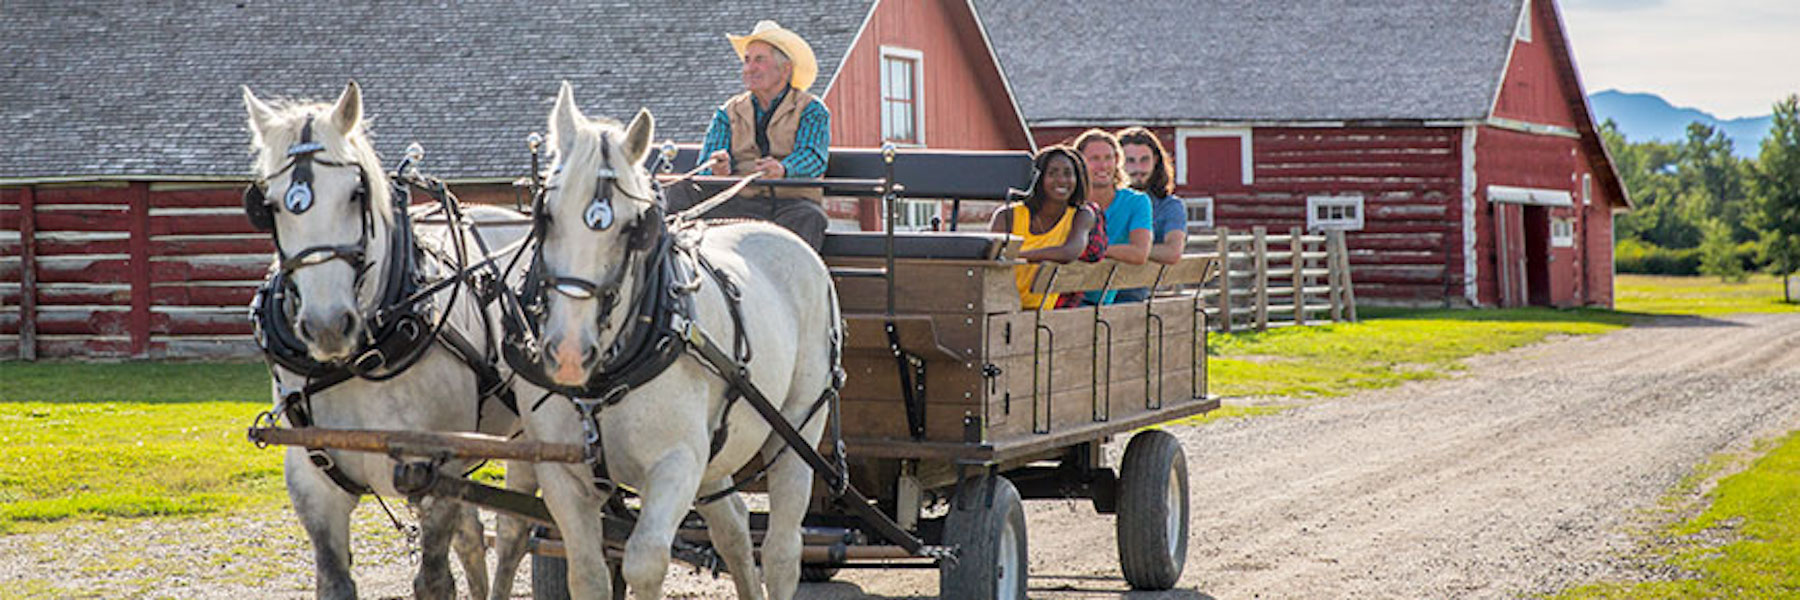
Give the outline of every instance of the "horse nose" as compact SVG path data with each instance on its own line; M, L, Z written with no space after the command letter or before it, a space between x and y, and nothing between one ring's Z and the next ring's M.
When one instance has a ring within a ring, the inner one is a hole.
M320 314L308 311L299 317L297 327L297 332L303 340L328 353L337 353L348 352L359 331L360 326L355 314L347 309Z
M546 338L544 366L548 374L560 384L573 385L583 382L598 362L598 352L594 344L590 341L567 337L561 334L556 334Z

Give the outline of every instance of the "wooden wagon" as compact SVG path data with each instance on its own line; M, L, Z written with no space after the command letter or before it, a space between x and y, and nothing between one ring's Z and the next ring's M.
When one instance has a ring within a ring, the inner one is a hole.
M1213 256L1187 256L1175 265L1128 265L1111 261L1041 266L1032 283L1033 291L1058 294L1146 287L1154 290L1148 302L1056 309L1021 306L1015 283L1017 238L983 232L892 232L896 198L951 200L956 214L964 200L994 201L1030 184L1031 162L1025 153L836 150L824 180L775 180L761 184L823 186L828 195L884 199L890 231L829 233L821 253L833 273L847 327L840 417L850 485L877 510L846 510L820 489L804 533L805 578L823 581L842 568L939 567L943 597L1023 597L1029 565L1022 500L1089 498L1099 513L1117 514L1121 568L1133 588L1167 589L1182 572L1188 535L1187 466L1179 443L1167 432L1140 429L1218 408L1206 391L1205 316L1195 288L1215 273ZM461 455L575 462L583 459L581 448L453 435L252 430L264 442L310 444L414 456ZM453 497L553 525L538 500L416 467L407 480L419 493ZM548 526L534 543L534 590L539 598L564 598L559 544ZM698 516L692 515L673 552L677 558L715 569ZM607 536L622 543L631 526L628 509L620 502ZM1131 437L1119 466L1107 465L1103 445L1124 434ZM921 547L954 548L953 558L920 551ZM722 187L726 181L700 177L701 185ZM690 147L673 163L692 164Z

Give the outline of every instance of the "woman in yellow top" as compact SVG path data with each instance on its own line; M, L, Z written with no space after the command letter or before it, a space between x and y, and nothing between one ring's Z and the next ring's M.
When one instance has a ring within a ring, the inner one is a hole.
M1081 258L1087 248L1091 234L1098 222L1095 212L1083 202L1086 185L1086 169L1079 154L1067 146L1056 145L1041 149L1034 159L1034 180L1030 190L1014 195L1021 200L1006 205L995 213L990 224L990 232L1013 234L1025 239L1018 257L1031 262L1049 261L1065 263ZM1016 266L1016 282L1024 309L1033 310L1056 306L1057 297L1028 293L1029 286L1038 264Z

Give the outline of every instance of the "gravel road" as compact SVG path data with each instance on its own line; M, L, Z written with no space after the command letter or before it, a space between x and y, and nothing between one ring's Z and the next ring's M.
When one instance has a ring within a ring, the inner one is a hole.
M1602 336L1562 339L1473 360L1462 376L1313 403L1281 414L1178 429L1192 472L1193 537L1182 586L1171 592L1129 594L1134 598L1509 598L1548 592L1600 578L1657 576L1638 565L1635 531L1660 518L1655 503L1706 459L1800 427L1800 314L1704 318L1668 318ZM213 519L83 526L56 536L17 535L1 538L0 590L47 579L62 589L86 589L102 597L139 596L198 598L303 597L310 575L303 538L290 520L275 516L225 525ZM1033 598L1114 598L1128 591L1118 573L1112 517L1095 514L1084 501L1028 502ZM366 597L409 595L410 570L391 531L382 533L374 511L364 509L357 572ZM847 572L835 583L803 586L802 598L928 598L936 595L936 571ZM100 557L121 558L104 540L109 529L156 542L132 546L153 556L139 570L94 568ZM276 550L260 576L219 555L217 536ZM730 597L728 583L679 571L666 589L675 597ZM158 576L171 564L186 569L181 577Z

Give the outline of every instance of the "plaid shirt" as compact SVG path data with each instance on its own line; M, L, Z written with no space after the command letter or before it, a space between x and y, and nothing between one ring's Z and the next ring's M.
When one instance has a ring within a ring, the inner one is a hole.
M781 161L788 178L807 178L822 177L826 171L830 134L829 129L830 115L822 100L816 99L803 108L800 115L793 152ZM703 161L715 151L730 149L732 144L730 118L722 107L717 109L704 138L704 145L697 160ZM752 105L759 116L764 112L758 101L753 96Z
M1103 259L1109 246L1109 241L1106 233L1104 212L1095 203L1089 202L1083 206L1095 215L1095 224L1089 233L1086 247L1077 260L1085 262L1097 262ZM1063 308L1079 306L1082 299L1082 294L1065 294L1057 299L1056 308Z

